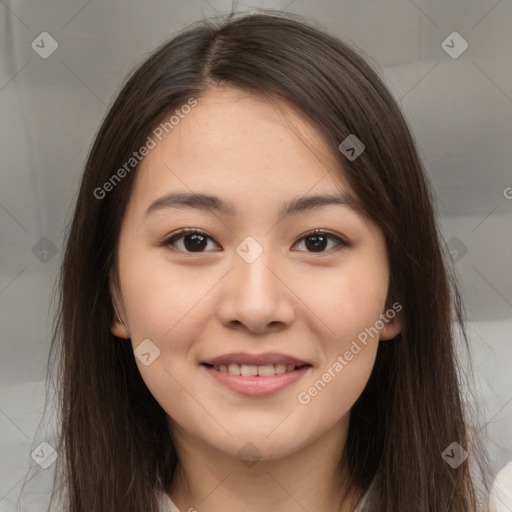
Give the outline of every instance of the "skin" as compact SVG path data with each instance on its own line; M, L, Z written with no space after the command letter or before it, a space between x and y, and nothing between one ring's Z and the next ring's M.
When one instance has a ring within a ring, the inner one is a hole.
M139 166L121 230L118 265L119 287L112 285L115 304L124 325L114 318L111 331L117 336L130 339L134 349L146 338L159 348L160 354L148 367L136 358L143 380L169 417L169 426L180 460L178 478L168 493L181 511L272 511L276 512L352 510L360 491L356 489L342 504L337 488L349 475L343 454L351 409L371 375L379 342L395 337L401 329L401 314L392 319L306 406L298 402L297 395L318 380L365 328L372 326L392 304L388 296L389 266L385 241L381 230L347 205L330 205L281 218L278 213L284 202L306 195L352 193L340 170L334 168L333 153L312 125L290 106L231 88L215 88L198 99L198 104L145 158ZM214 380L199 362L218 355L242 351L251 353L282 352L312 364L303 378L279 392L263 397L248 397L229 390ZM183 207L169 207L144 214L150 203L171 191L207 193L233 203L235 215ZM190 236L163 247L160 243L182 228L196 228L208 234L201 252L190 252ZM318 253L305 236L315 229L324 229L348 242L346 246L333 239ZM238 245L250 235L264 250L253 263L248 263L235 252ZM236 454L250 441L261 458L254 466L242 463Z

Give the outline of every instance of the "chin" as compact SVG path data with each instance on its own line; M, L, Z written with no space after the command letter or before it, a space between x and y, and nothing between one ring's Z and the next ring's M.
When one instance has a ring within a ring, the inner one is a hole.
M239 436L236 435L220 445L212 443L219 449L225 452L230 456L238 459L249 460L271 461L281 459L294 453L300 449L308 440L302 441L295 436L289 435L283 431L280 436L273 432L269 437L268 432L262 433L261 432L252 434L246 430Z

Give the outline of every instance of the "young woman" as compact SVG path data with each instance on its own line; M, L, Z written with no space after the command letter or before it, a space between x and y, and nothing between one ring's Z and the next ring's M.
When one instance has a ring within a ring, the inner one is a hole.
M461 395L454 328L457 323L465 341L459 295L450 280L435 219L432 192L403 116L382 81L354 49L296 17L260 13L195 24L155 51L129 78L105 118L88 158L70 231L62 270L60 319L52 353L61 363L61 435L58 478L70 512L142 511L221 512L246 511L366 511L467 512L484 509L474 468L478 468L478 440L471 438Z

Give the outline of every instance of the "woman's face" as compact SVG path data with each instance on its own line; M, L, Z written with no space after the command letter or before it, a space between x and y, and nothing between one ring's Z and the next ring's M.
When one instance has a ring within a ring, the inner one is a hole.
M393 338L400 330L399 316L385 322L379 321L391 306L387 301L389 274L385 242L382 232L351 207L352 192L336 168L331 149L298 113L281 103L282 111L266 99L226 87L210 91L159 141L139 165L121 231L118 264L120 285L115 303L126 328L114 320L111 331L119 337L131 337L138 368L150 391L169 416L169 425L176 434L237 457L249 445L264 459L275 459L297 451L335 429L347 429L350 409L365 388L374 364L379 340ZM339 201L311 200L312 196L332 197ZM297 128L308 141L309 150L297 133ZM192 233L175 235L186 227Z

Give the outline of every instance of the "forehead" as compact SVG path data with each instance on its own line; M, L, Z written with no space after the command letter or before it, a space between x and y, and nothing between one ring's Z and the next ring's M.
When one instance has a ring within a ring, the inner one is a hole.
M350 192L333 152L316 128L302 115L288 103L232 88L225 87L211 90L197 98L197 105L180 116L178 122L158 139L153 136L156 145L142 161L137 170L133 194L134 199L145 203L170 190L207 192L232 199L255 200L258 194L265 194L267 202L283 196L305 194L309 191L333 193L340 189Z

